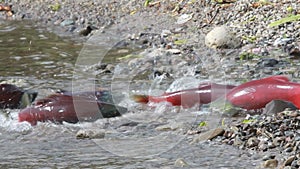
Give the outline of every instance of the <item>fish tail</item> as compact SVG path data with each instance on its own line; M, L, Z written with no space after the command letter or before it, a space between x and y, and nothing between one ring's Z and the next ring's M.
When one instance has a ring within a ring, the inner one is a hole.
M149 102L149 96L147 95L134 95L130 97L136 102L141 103L145 103L145 104Z

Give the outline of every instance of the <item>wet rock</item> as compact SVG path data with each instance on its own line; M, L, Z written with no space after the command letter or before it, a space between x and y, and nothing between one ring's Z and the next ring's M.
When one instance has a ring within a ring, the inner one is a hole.
M208 47L213 48L236 48L240 46L240 40L230 31L228 27L224 26L219 26L221 27L216 27L207 34L205 38L205 43Z
M290 108L292 110L296 110L297 108L291 103L287 101L278 100L274 100L272 101L266 105L265 109L264 109L263 113L270 114L275 114L283 111L287 108Z
M275 59L271 58L263 58L265 59L261 59L257 64L258 67L273 67L279 63L279 61Z
M276 168L278 165L278 160L274 159L269 159L271 160L268 160L263 163L263 167L266 168Z
M218 136L220 136L224 134L225 130L222 128L217 128L215 129L214 129L212 133L209 135L208 140L210 140Z
M176 160L174 165L177 167L188 167L187 161L186 163L185 160L181 158L180 158Z
M159 126L155 128L157 131L171 131L169 130L173 131L179 129L181 129L185 127L186 123L182 122L171 122L171 123Z
M86 129L81 129L83 130L79 130L76 135L76 138L79 139L99 139L104 138L105 134L105 130L100 130L96 129L98 130Z
M224 134L225 130L222 128L216 128L199 135L198 137L194 138L195 139L191 142L194 143L195 143L206 140L211 140L218 136L220 136Z
M92 31L93 30L91 26L87 26L86 28L79 31L79 35L84 36L88 36Z

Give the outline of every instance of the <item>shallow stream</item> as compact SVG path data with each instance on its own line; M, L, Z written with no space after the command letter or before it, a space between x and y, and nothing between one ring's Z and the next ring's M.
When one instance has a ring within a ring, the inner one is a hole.
M92 123L68 124L59 125L50 123L39 123L36 127L24 122L20 124L17 120L17 114L19 110L2 110L0 118L0 168L174 168L182 166L189 168L255 168L257 161L261 156L257 154L241 151L229 146L216 143L206 142L190 144L194 136L186 135L186 131L199 122L203 117L199 117L197 109L182 110L178 108L172 108L163 104L155 108L151 108L137 105L127 100L123 101L129 108L130 112L121 117L109 119L101 119ZM70 90L74 89L72 82L79 77L74 76L74 70L82 45L60 37L48 32L32 23L0 21L0 80L18 85L26 89L31 89L39 92L39 97L43 97L59 89ZM105 138L95 139L76 139L76 132L81 129L105 130ZM210 119L216 123L220 123L220 118L208 115L204 117ZM80 83L81 87L86 83ZM108 76L103 78L112 78Z

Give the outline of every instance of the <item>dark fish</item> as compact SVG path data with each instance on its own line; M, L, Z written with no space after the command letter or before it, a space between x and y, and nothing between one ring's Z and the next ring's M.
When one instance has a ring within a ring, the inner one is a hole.
M120 116L128 110L124 107L116 106L112 101L112 97L108 91L97 91L95 92L87 92L75 93L67 92L57 93L36 101L33 105L22 110L19 114L19 122L26 121L32 124L32 125L36 125L38 121L43 122L49 121L57 123L62 123L63 121L71 123L76 123L80 121L94 121L100 118L108 118L113 117Z
M0 108L6 109L4 108L16 109L23 108L32 103L35 99L37 95L37 92L35 92L27 90L28 91L18 88L17 86L10 84L0 84Z

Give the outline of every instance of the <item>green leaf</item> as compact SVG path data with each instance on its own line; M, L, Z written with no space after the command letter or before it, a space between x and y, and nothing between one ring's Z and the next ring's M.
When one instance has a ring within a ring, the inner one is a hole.
M255 119L245 119L241 122L244 124L247 124L252 123L256 121Z
M225 118L223 118L222 121L222 127L226 126L225 125Z
M145 0L144 5L146 8L152 0Z
M207 122L205 121L201 121L203 122L200 122L198 126L201 127L207 126Z
M269 24L268 26L271 27L279 26L279 25L289 22L298 21L296 20L300 19L300 14L296 15L294 15L280 19Z
M50 5L50 9L53 11L58 11L61 7L62 6L58 3L57 3L53 5Z
M292 13L294 9L290 6L289 7L288 6L286 10L288 11L286 12Z
M174 44L177 45L182 45L187 43L187 40L185 39L182 39L174 41Z

